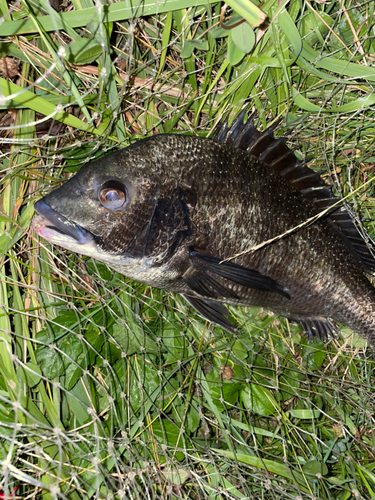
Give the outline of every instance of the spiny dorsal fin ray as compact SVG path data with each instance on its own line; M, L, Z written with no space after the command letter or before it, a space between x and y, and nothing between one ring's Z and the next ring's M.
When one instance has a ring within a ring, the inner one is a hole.
M325 184L319 173L315 172L306 166L305 162L298 159L292 150L287 147L286 138L274 138L274 131L281 121L280 119L261 133L254 124L255 113L251 114L248 119L244 122L247 109L245 107L229 127L228 122L228 116L219 124L213 138L218 141L243 150L265 162L286 179L308 199L314 204L318 212L334 206L340 199L333 195L330 187ZM362 236L358 230L346 208L342 205L333 208L329 216L334 226L347 242L348 248L351 252L364 267L367 272L375 273L375 260Z

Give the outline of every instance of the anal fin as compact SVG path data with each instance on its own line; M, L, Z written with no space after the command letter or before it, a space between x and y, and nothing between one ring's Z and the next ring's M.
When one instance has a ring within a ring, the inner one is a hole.
M183 294L182 293L182 297L204 318L220 326L225 330L233 334L237 334L238 332L237 328L230 322L229 317L229 313L227 309L224 305L219 302L209 300L202 298L190 296Z

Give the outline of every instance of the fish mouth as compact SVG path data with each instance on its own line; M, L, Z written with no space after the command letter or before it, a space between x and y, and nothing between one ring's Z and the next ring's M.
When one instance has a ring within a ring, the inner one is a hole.
M61 240L74 240L75 243L79 245L84 245L93 240L93 235L77 224L63 216L54 210L42 199L35 203L34 208L39 215L39 216L34 219L34 231L41 236L49 241L59 243L61 244Z

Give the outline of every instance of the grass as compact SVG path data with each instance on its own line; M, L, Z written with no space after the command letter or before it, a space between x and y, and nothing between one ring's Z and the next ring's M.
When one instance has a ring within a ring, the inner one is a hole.
M208 135L228 109L233 117L247 99L258 113L260 128L282 117L282 130L290 132L289 141L314 169L321 170L336 191L350 200L354 218L374 237L374 66L375 42L374 1L305 2L300 0L253 2L231 1L222 18L228 27L245 18L246 22L228 30L220 26L221 3L185 0L105 3L96 5L90 0L64 1L58 14L45 0L22 1L11 5L1 0L0 57L0 118L1 164L0 249L0 488L5 498L78 499L82 498L251 499L375 499L374 364L364 342L345 327L338 342L308 344L299 327L267 312L249 308L230 308L241 327L237 339L202 320L179 297L132 282L98 263L37 240L30 228L35 200L75 172L87 162L148 134L173 132Z

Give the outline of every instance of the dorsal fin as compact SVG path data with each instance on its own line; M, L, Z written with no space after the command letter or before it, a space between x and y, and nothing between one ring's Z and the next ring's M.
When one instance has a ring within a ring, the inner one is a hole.
M228 115L217 126L213 139L233 147L241 149L265 162L286 179L308 199L314 204L318 212L326 209L338 202L340 198L334 196L330 187L325 184L320 173L315 172L306 165L304 161L299 160L291 149L287 146L285 137L274 137L274 131L279 124L281 120L277 121L261 133L254 125L254 120L256 113L251 114L244 123L247 108L245 107L229 127L228 122ZM344 205L340 203L329 215L333 225L345 239L351 252L368 272L375 273L375 259Z

